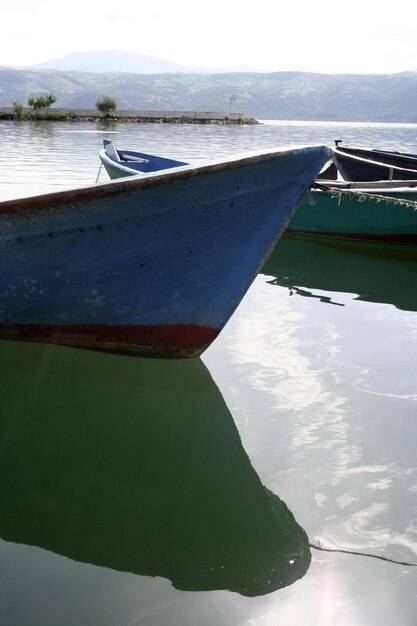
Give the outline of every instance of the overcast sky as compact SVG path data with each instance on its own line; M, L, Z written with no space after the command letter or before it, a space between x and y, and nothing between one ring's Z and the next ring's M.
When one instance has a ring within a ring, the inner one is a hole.
M63 3L58 0L14 0L3 4L1 12L0 65L30 65L47 61L76 51L119 50L160 57L181 64L192 64L210 68L243 65L267 71L300 70L339 73L390 73L417 69L417 0L349 0L341 2L327 0L296 0L285 2L278 0L258 0L249 3L224 0L212 0L206 3L187 0L158 0L151 2L136 0L72 0Z

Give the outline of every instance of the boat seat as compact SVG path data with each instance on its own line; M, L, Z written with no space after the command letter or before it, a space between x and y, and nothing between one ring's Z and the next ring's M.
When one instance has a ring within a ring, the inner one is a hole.
M109 140L103 140L103 142L104 148L106 153L109 158L115 161L120 162L121 160L117 151L115 147L111 141Z
M120 160L121 160L129 162L150 163L149 159L144 158L140 157L136 157L131 155L127 155L122 152L117 153L119 154Z

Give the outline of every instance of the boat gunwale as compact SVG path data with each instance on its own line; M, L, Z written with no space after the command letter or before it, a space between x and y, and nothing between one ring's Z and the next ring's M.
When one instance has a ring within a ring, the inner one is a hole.
M348 181L343 181L321 180L315 182L309 191L319 191L329 193L341 191L359 192L374 194L378 193L400 194L402 195L417 194L417 181L400 180L396 181L362 181L358 182Z
M266 150L245 155L239 155L198 165L189 164L173 168L148 173L144 176L139 174L112 180L108 182L73 188L31 196L0 201L0 217L5 214L28 211L38 210L46 212L50 211L52 202L54 211L67 208L68 203L103 198L109 195L123 194L139 187L150 188L211 173L227 171L278 158L288 156L297 151L306 151L312 148L317 149L328 150L330 155L332 149L324 144L293 146L278 149Z
M372 149L360 146L354 147L342 145L338 145L333 149L350 156L353 156L385 164L390 164L390 160L398 161L409 162L411 166L415 164L416 168L412 167L410 169L417 170L417 154L411 153L404 153L387 150L376 149ZM396 165L394 162L390 167L397 167L401 168L401 165ZM372 156L376 157L373 160Z
M145 176L149 173L142 172L126 165L129 161L124 160L119 162L117 162L109 157L104 149L99 151L99 156L104 166L108 165L113 168L133 175L141 176ZM162 169L158 171L163 171Z

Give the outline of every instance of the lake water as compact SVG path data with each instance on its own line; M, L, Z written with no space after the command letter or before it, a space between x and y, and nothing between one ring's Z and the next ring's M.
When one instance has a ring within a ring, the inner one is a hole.
M416 248L283 237L222 333L200 359L188 361L158 361L42 345L0 341L0 623L9 626L175 626L369 626L417 624L417 552L417 252ZM333 144L334 140L417 152L417 125L272 122L244 127L118 124L22 123L0 122L0 200L95 183L99 172L98 152L106 136L120 146L198 163L211 158L289 144ZM307 544L339 551L322 552Z

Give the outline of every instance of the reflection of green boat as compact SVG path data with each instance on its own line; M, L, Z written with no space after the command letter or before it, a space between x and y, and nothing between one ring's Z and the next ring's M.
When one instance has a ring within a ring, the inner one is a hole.
M311 559L307 536L283 502L262 485L243 448L236 427L216 385L201 360L175 362L142 359L45 345L0 342L1 409L0 420L0 497L2 504L0 536L7 541L39 546L76 560L138 574L168 577L176 588L187 590L231 589L247 596L260 595L291 584L305 574Z
M412 246L381 244L368 244L359 242L314 238L286 234L278 243L262 269L262 273L276 277L274 283L288 287L302 295L311 296L309 289L358 294L358 299L374 302L381 302L395 305L398 309L417 310L417 248Z

